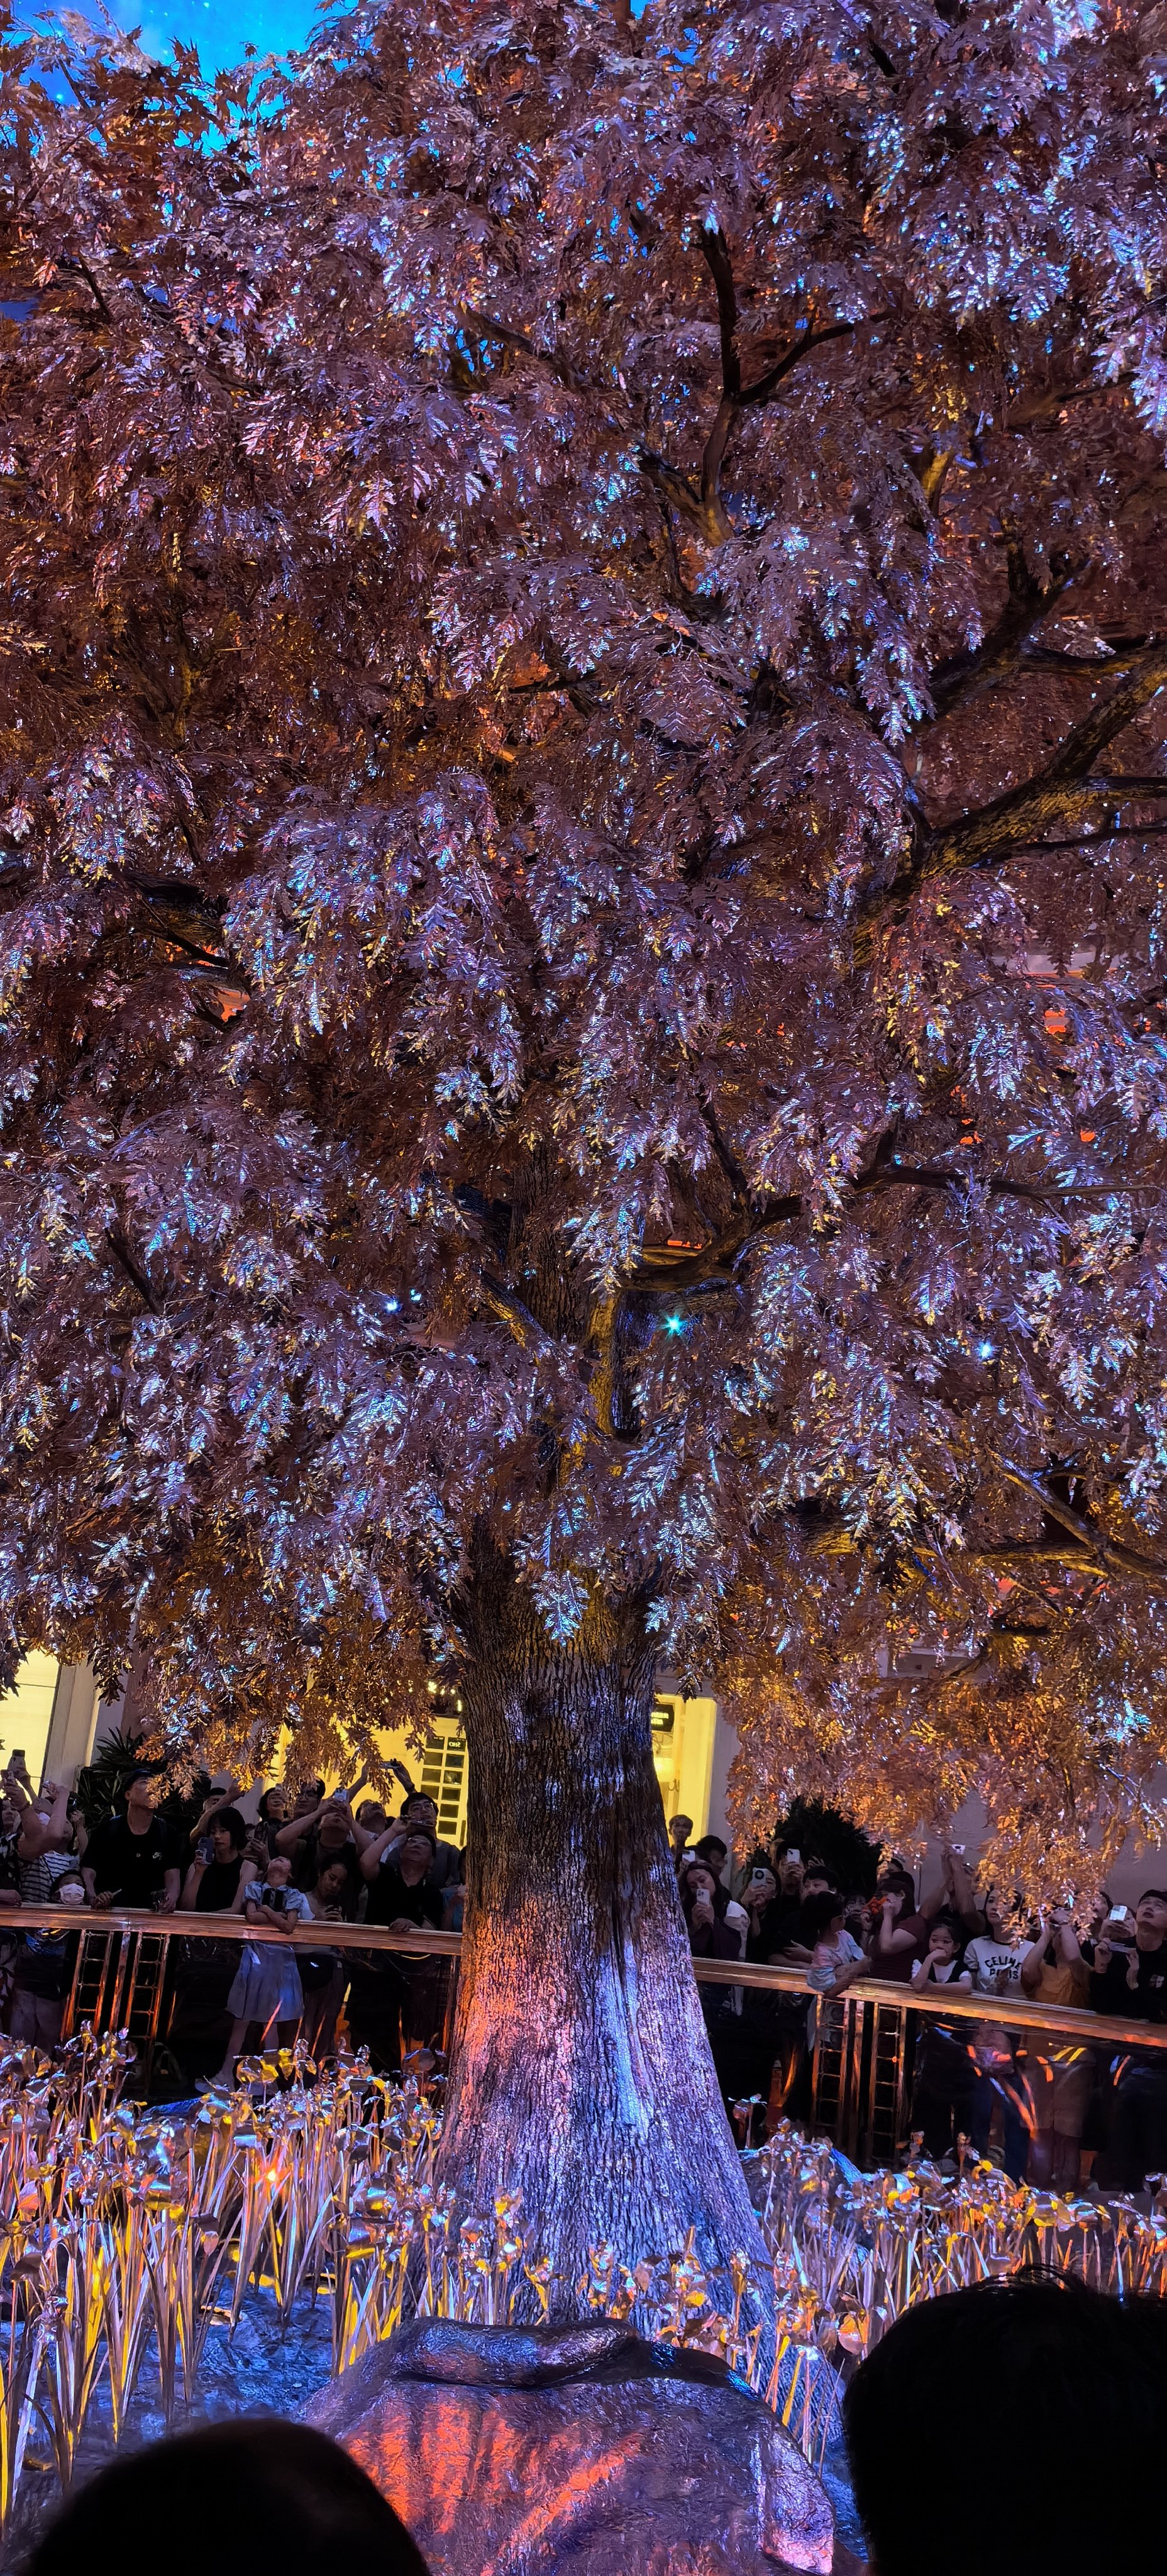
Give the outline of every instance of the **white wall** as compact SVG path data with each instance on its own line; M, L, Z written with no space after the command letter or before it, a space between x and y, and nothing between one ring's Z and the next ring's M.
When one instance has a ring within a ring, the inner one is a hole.
M739 1736L718 1705L714 1730L710 1782L707 1831L722 1837L730 1847L731 1865L734 1859L733 1840L727 1814L728 1779L730 1768L739 1750Z
M1105 1885L1114 1901L1132 1905L1147 1887L1167 1887L1167 1844L1141 1848L1133 1833L1123 1846L1118 1858L1106 1874ZM978 1796L967 1800L957 1816L949 1839L955 1844L963 1844L970 1867L974 1865L985 1831L985 1811ZM921 1896L940 1883L942 1868L939 1842L929 1839L917 1874ZM1167 1791L1167 1778L1160 1785Z
M27 1656L19 1668L14 1688L0 1697L0 1761L7 1763L18 1750L24 1754L30 1779L38 1785L45 1768L58 1676L56 1661L49 1655L37 1651Z

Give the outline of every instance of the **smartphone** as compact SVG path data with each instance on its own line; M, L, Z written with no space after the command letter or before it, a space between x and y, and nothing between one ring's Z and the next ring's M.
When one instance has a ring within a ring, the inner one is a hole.
M801 1864L801 1851L796 1847L789 1847L784 1856L787 1863L792 1864Z
M196 1848L196 1859L205 1866L211 1863L214 1857L214 1841L212 1835L204 1835L199 1838Z
M1130 1909L1124 1905L1117 1905L1112 1907L1107 1918L1108 1922L1125 1923L1131 1919Z
M771 1874L767 1868L759 1866L752 1869L751 1874L751 1883L758 1884L764 1882Z

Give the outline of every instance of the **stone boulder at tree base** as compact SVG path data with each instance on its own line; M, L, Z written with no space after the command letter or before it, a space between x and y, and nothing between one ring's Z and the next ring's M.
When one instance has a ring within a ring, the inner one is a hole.
M835 2556L832 2513L824 2488L774 2416L717 2358L653 2345L615 2323L516 2330L421 2320L376 2348L314 2401L309 2420L341 2442L374 2480L408 2527L437 2576L627 2576L771 2576L780 2568L829 2573Z

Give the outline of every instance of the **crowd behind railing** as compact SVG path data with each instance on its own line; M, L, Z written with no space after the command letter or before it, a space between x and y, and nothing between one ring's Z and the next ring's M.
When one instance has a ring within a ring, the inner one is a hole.
M1046 2006L1052 2017L1083 2009L1124 2025L1167 2023L1167 1890L1149 1887L1130 1908L1099 1890L1087 1923L1076 1928L1071 1908L1055 1903L1025 1923L990 1889L978 1895L964 1855L946 1846L939 1886L921 1899L907 1867L894 1863L882 1871L873 1896L840 1885L824 1862L779 1844L731 1875L726 1844L710 1834L688 1849L691 1820L679 1815L670 1824L683 1912L695 1958L770 1964L801 1971L814 1999L749 1987L704 1986L703 2001L715 2061L727 2096L766 2099L770 2112L810 2121L813 2050L844 1995L870 1981L902 1988L905 2006L922 2005L909 2074L911 2131L934 2160L993 2147L1011 2178L1069 2196L1088 2178L1105 2188L1136 2192L1167 2167L1167 2051L1094 2045L1071 2030L1011 2027L1004 2015L1020 2001ZM944 1994L986 1999L983 2020L961 2012L950 2024L936 2008Z
M22 1933L12 1918L19 1909L210 1915L223 1924L223 1938L182 1942L167 2003L167 2044L180 2071L195 2088L227 2082L246 2043L289 2048L297 2038L318 2056L332 2052L342 2005L353 2045L367 2048L374 2068L387 2072L432 2038L442 2021L448 1966L441 1956L405 1958L330 1946L328 1928L359 1921L396 1933L462 1929L463 1853L438 1835L436 1803L395 1764L406 1796L396 1817L375 1797L362 1797L366 1782L326 1794L323 1781L264 1788L253 1820L243 1815L237 1783L213 1787L190 1828L179 1828L159 1812L161 1782L148 1766L128 1772L115 1811L89 1828L69 1791L48 1780L38 1791L14 1761L4 1775L0 1838L0 2023L14 2040L51 2049L59 2039L76 1971L79 1933L42 1925ZM248 1929L286 1935L320 1925L320 1945L240 1938Z
M945 1848L940 1886L922 1898L903 1863L882 1870L873 1896L840 1884L824 1861L779 1842L733 1871L725 1841L709 1834L690 1847L691 1819L677 1815L670 1825L681 1909L695 1960L743 1967L744 1981L701 1984L713 2056L727 2099L758 2104L754 2132L783 2116L811 2122L816 2058L849 1993L892 1986L920 2010L908 2075L911 2130L931 2159L993 2151L1013 2179L1070 2195L1087 2181L1130 2192L1167 2168L1167 2051L1089 2042L1065 2026L1066 2011L1091 2011L1116 2025L1167 2025L1167 1890L1148 1888L1131 1909L1100 1891L1087 1925L1056 1904L1022 1925L991 1890L978 1893L963 1853ZM21 1932L18 1910L213 1916L222 1936L178 1941L167 1974L166 2042L178 2077L193 2089L225 2084L248 2044L332 2052L343 2010L347 2038L383 2073L437 2042L448 2012L451 1963L439 1952L409 1956L329 1941L329 1928L362 1923L397 1936L461 1931L465 1852L439 1835L436 1802L394 1764L404 1796L395 1816L364 1782L326 1794L323 1781L265 1787L249 1820L238 1783L213 1785L192 1824L181 1829L159 1812L161 1782L147 1765L125 1776L116 1809L88 1828L74 1796L49 1780L36 1791L17 1756L0 1781L0 2025L16 2042L54 2047L75 1985L80 1933L50 1920ZM796 1972L805 1991L783 1991L748 1981L760 1965ZM1017 2028L1008 2014L1020 2001L1047 2007L1053 2026ZM969 2019L968 1998L985 1998L985 2016ZM945 1994L962 2001L951 2022L941 2008Z

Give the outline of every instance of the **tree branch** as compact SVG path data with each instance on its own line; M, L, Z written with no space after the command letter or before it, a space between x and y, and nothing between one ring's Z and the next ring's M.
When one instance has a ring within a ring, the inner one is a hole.
M669 503L697 529L706 543L717 546L733 529L721 505L711 516L702 494L694 489L688 477L652 451L641 449L638 455L640 470Z
M737 312L735 288L727 241L719 228L712 230L706 226L700 233L700 247L714 283L718 306L723 396L736 403L741 397L740 363L736 346Z
M1129 801L1136 797L1161 797L1167 793L1167 771L1156 774L1141 775L1131 772L1118 772L1102 777L1093 772L1083 783L1090 792L1120 801Z
M79 273L85 280L106 323L112 325L113 315L104 293L91 267L80 253L71 256L63 254L58 257L57 268L67 274L73 272Z
M157 884L135 877L131 881L142 904L146 907L151 935L184 953L200 970L216 974L249 995L251 982L223 945L219 915L214 905L195 888L181 881Z
M131 1252L120 1226L105 1228L105 1237L116 1259L149 1311L156 1316L162 1312L161 1304L146 1273L140 1266Z
M935 667L929 685L935 714L921 719L921 729L940 721L1021 663L1023 643L1085 569L1084 562L1076 565L1061 557L1047 586L1029 570L1022 543L1012 538L1006 546L1008 589L1007 603L994 627L978 647L950 657Z
M710 1137L715 1155L736 1199L748 1205L748 1181L743 1168L726 1142L712 1102L704 1100L699 1103L702 1120Z
M1101 1181L1045 1185L1025 1182L1000 1172L978 1177L937 1166L916 1166L885 1159L850 1179L845 1186L854 1197L872 1196L900 1186L966 1197L976 1185L989 1194L1045 1205L1127 1196L1167 1194L1167 1180L1112 1177ZM695 1253L672 1259L658 1246L642 1257L628 1283L639 1293L683 1294L729 1274L747 1246L775 1227L798 1218L805 1202L801 1193L775 1198L744 1212L741 1220Z
M1126 681L1068 733L1046 768L978 810L935 828L924 841L918 860L887 892L902 892L908 883L923 876L996 861L1033 842L1051 822L1092 818L1091 809L1100 796L1115 791L1092 783L1089 773L1100 754L1167 685L1167 639L1160 639L1139 659Z
M1032 643L1026 644L1021 653L1019 667L1069 679L1103 679L1134 668L1150 641L1146 633L1134 637L1114 640L1104 654L1075 654Z
M598 1298L589 1318L587 1341L595 1355L590 1378L590 1388L598 1427L605 1435L614 1436L625 1431L626 1395L620 1363L619 1336L621 1294Z
M852 321L842 321L815 331L807 323L777 363L753 384L742 389L739 399L742 408L767 402L784 379L810 350L842 337L851 336L857 331L894 318L889 310Z
M1027 1570L1045 1566L1086 1573L1098 1578L1116 1570L1105 1563L1093 1545L1079 1540L1068 1532L1062 1537L1047 1534L1036 1540L1007 1539L995 1545L961 1551L961 1563ZM856 1552L858 1542L840 1514L833 1514L825 1524L819 1523L807 1538L809 1555L842 1555ZM929 1557L949 1571L946 1555L935 1541L920 1533L911 1540L911 1555ZM956 1673L943 1678L957 1679Z
M1047 1565L1097 1574L1109 1571L1094 1549L1074 1539L1067 1533L1062 1537L1045 1537L1030 1541L1018 1539L964 1552L968 1562L1002 1567L1019 1566L1022 1570Z
M942 448L929 447L922 456L918 479L930 512L937 515L944 483L955 453L954 447Z
M996 1455L992 1461L1004 1478L1039 1501L1045 1514L1060 1525L1107 1570L1167 1584L1167 1564L1145 1557L1120 1542L1111 1540L1092 1522L1076 1512L1038 1478L1018 1468L1002 1457Z
M1128 369L1109 381L1083 385L1063 390L1053 390L1018 405L1001 424L1005 434L1018 434L1025 428L1056 418L1063 409L1076 402L1101 398L1133 381L1133 371Z
M503 1283L490 1273L483 1272L481 1280L484 1301L497 1318L506 1324L520 1349L537 1357L554 1355L555 1345L526 1307Z
M1013 845L1015 851L1030 849L1040 852L1064 852L1127 839L1142 840L1167 832L1167 820L1140 825L1122 826L1054 841L1042 839ZM1167 793L1167 786L1162 792Z
M701 228L700 247L714 283L718 309L722 392L715 419L703 450L699 492L685 475L651 451L641 450L639 464L651 481L699 531L707 545L720 545L735 533L719 492L721 467L733 425L742 409L767 402L794 367L811 350L892 316L885 312L856 321L842 321L815 331L808 321L775 364L749 386L743 386L736 338L738 315L729 245L720 229Z

